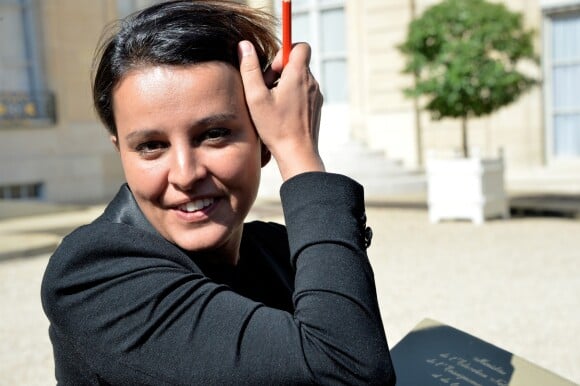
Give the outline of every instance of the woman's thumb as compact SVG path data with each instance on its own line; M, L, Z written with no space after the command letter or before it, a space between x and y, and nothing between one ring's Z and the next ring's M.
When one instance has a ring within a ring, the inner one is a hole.
M238 52L240 64L240 71L245 92L247 97L249 92L260 94L267 90L258 58L255 50L251 42L247 41L241 41L238 45Z

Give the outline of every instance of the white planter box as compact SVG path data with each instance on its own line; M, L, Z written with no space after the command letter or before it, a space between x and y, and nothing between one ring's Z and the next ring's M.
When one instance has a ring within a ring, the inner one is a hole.
M508 202L504 187L504 168L503 159L461 158L442 159L434 158L428 158L426 163L427 177L429 217L430 221L434 223L447 219L466 219L480 225L487 219L494 217L509 218Z

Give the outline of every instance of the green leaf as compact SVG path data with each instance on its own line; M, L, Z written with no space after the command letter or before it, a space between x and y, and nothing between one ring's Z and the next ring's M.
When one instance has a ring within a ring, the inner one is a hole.
M489 114L513 102L522 94L535 85L538 81L518 72L516 66L521 60L538 61L533 46L534 31L525 29L521 14L508 10L503 4L491 3L485 0L445 0L428 9L417 19L410 23L406 39L398 48L405 55L406 63L403 72L417 75L416 85L403 91L407 97L423 97L427 101L425 107L436 120L447 117L458 118L465 118Z

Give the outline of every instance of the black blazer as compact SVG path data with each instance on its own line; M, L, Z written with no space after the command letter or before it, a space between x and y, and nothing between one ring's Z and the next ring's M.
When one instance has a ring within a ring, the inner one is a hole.
M300 384L394 384L394 375L377 303L373 275L365 250L365 219L362 187L346 177L324 173L306 173L289 180L282 186L281 193L287 228L277 224L258 222L245 224L238 265L232 269L205 264L160 236L142 214L127 186L123 186L101 217L67 236L49 261L42 284L42 303L50 322L50 336L54 350L58 384L85 385L181 384L185 385Z

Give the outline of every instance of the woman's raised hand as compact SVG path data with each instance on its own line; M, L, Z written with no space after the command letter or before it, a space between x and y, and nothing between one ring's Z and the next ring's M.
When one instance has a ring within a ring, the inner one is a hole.
M317 82L309 70L310 54L310 47L304 43L295 44L291 52L289 61L282 71L282 58L279 52L267 73L263 73L253 46L249 41L239 42L240 70L249 111L259 136L275 158L284 181L302 172L324 171L324 166L318 151L318 139L320 120L320 115L323 99Z

